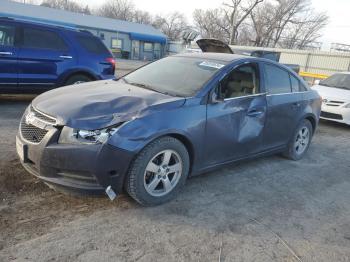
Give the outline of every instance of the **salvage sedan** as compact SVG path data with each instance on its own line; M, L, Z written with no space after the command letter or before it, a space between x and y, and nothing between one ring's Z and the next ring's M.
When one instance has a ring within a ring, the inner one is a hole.
M307 151L319 119L321 100L317 92L309 89L301 78L290 69L273 61L230 54L208 53L183 54L165 58L147 65L117 80L100 81L56 89L38 96L26 110L21 121L16 141L17 151L24 168L52 187L59 190L86 193L106 193L112 199L124 190L141 205L157 205L173 199L188 177L200 174L235 161L269 154L280 153L293 160L300 160Z

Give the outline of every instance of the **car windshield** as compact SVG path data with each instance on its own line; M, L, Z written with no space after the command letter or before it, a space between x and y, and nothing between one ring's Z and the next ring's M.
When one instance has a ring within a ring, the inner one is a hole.
M349 90L350 90L350 74L335 74L320 82L320 85L331 87L344 89Z
M227 62L212 60L207 60L199 58L179 57L166 57L143 67L129 74L123 78L127 83L153 90L158 92L175 96L187 97L192 96L201 89L204 84L221 68L225 66Z

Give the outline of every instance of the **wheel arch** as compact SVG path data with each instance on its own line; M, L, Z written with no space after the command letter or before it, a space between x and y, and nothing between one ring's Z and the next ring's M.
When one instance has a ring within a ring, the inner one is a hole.
M168 133L164 133L157 135L159 136L154 137L141 147L138 151L136 155L144 148L148 145L154 141L163 137L171 137L176 139L180 141L185 147L189 155L190 164L190 168L189 173L191 173L193 167L195 156L195 151L194 146L190 139L184 134L177 132L166 132Z
M169 136L174 138L178 140L182 143L183 143L187 150L189 155L190 161L190 168L189 173L191 173L194 160L194 156L195 152L194 151L194 147L192 143L189 138L182 134L176 133L171 133L163 136Z
M68 72L62 76L59 82L59 86L63 86L69 78L70 78L76 75L83 75L88 77L92 79L92 81L98 80L98 77L94 74L93 73L86 70L79 69L77 70L76 70Z
M310 115L307 115L303 118L305 119L309 121L310 121L311 124L313 129L313 134L315 131L317 126L317 122L315 117L313 115L309 114Z

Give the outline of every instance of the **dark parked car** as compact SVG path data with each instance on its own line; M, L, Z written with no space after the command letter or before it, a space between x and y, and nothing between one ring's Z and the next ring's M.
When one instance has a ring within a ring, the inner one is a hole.
M114 78L115 65L115 61L112 55L99 38L93 36L90 32L17 20L8 18L0 18L0 93L39 93L49 89L66 85L96 80L109 79Z
M299 160L304 156L309 146L319 119L321 100L317 92L310 90L297 74L285 66L269 60L232 54L204 53L194 53L168 57L149 64L117 80L87 83L72 87L65 87L47 92L37 97L24 113L17 138L17 150L24 168L51 186L59 189L86 192L106 192L112 198L124 189L137 201L144 205L156 205L172 199L189 175L197 175L234 161L281 152L290 159Z

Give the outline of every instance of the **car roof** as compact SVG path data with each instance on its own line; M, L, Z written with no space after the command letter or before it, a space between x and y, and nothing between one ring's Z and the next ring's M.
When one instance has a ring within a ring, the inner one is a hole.
M31 21L23 19L23 20L21 19L5 17L0 17L0 21L9 22L20 24L38 26L53 29L65 30L78 33L87 33L91 34L91 33L85 30L80 30L76 28L63 26L56 25L52 24L48 24L43 22L42 23L37 21Z
M173 56L181 57L198 58L202 59L217 60L228 62L231 62L235 60L243 59L252 58L247 56L234 54L222 53L208 53L210 52L204 53L199 53L183 53L175 55Z

